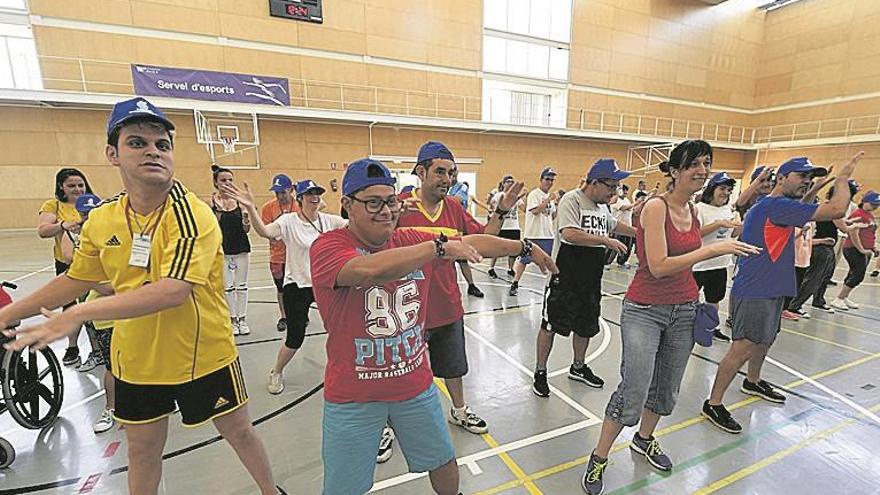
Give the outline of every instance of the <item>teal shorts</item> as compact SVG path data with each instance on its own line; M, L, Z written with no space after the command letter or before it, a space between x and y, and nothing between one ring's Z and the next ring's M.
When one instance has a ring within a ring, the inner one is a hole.
M410 472L426 472L434 470L456 458L436 387L433 383L426 390L414 398L399 402L337 403L324 402L322 453L324 469L323 495L357 495L366 493L372 488L376 461L376 457L383 428L387 424L393 428Z

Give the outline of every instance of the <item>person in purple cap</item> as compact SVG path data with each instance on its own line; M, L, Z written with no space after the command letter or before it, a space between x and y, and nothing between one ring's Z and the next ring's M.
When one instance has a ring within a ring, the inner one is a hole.
M732 338L733 342L718 367L709 398L703 403L701 414L720 429L730 433L741 433L742 427L723 405L724 394L743 364L749 362L747 374L740 387L741 392L759 397L773 403L782 404L787 399L761 377L761 369L765 358L779 331L786 297L794 297L796 293L794 230L811 221L822 221L844 217L849 202L848 181L864 152L859 152L841 170L834 183L835 191L830 201L821 205L801 200L809 191L813 177L823 177L829 173L826 169L813 166L807 157L792 158L779 167L776 184L770 194L753 206L743 221L741 240L763 249L758 256L743 257L739 259L729 305L733 320Z
M232 183L225 184L226 192L247 209L254 221L253 226L256 233L264 238L281 240L286 248L285 270L283 282L283 303L287 317L286 338L279 350L274 367L269 372L267 388L271 394L279 394L284 391L283 371L304 342L310 305L314 302L310 269L309 249L320 234L346 226L348 222L340 216L323 213L319 209L325 189L309 178L297 182L296 191L297 213L283 215L267 224L257 217L254 197L247 182L242 190Z
M108 122L105 157L120 172L125 191L94 208L82 231L70 269L27 297L0 310L0 326L41 313L41 308L54 309L109 280L115 294L81 304L61 314L48 314L45 322L4 333L15 339L3 345L9 350L39 350L73 332L87 320L114 320L115 328L111 345L116 396L114 418L126 426L129 492L140 495L157 494L161 481L169 418L178 408L184 425L197 426L210 420L231 446L264 495L285 493L274 484L267 453L251 422L247 407L247 395L224 292L222 236L211 208L174 178L174 124L156 107L140 96L115 104Z
M696 208L701 227L702 245L707 246L738 237L742 224L736 219L736 215L729 203L736 181L725 172L720 172L712 176L702 193ZM693 274L698 286L703 292L706 303L710 304L717 308L726 295L728 278L728 268L733 266L733 258L729 255L724 255L698 263L693 266ZM730 338L722 332L720 328L715 328L714 339L724 342L730 342Z
M429 348L426 321L432 311L429 299L435 291L440 269L455 276L453 260L464 259L478 263L482 257L527 254L534 248L528 241L511 241L488 235L450 236L397 226L404 202L395 191L396 180L384 165L369 158L352 162L346 170L342 186L342 207L348 212L349 226L321 234L310 248L311 274L315 298L327 332L322 441L324 495L359 495L367 493L373 485L376 455L386 423L394 429L410 472L428 472L433 490L440 495L458 494L459 473L451 438L432 373L435 355ZM420 177L437 168L451 168L451 159L434 157L418 163ZM535 247L534 256L541 269L556 271L552 260ZM442 205L461 205L452 198Z
M671 179L671 190L647 200L639 216L634 220L637 234L636 251L639 267L628 289L622 306L620 335L622 340L621 381L609 400L597 445L590 455L581 485L588 495L600 495L604 488L604 474L612 446L625 426L639 425L630 444L631 450L644 457L649 464L660 471L671 471L673 464L653 435L659 420L673 412L682 380L694 345L695 324L703 324L697 317L698 290L691 271L693 264L718 256L735 253L743 255L758 253L755 247L730 239L708 246L702 246L699 217L689 199L702 189L712 165L713 151L709 144L700 140L687 140L676 146L659 169Z
M595 162L587 174L584 185L565 194L559 202L553 244L553 257L559 268L559 274L552 277L545 292L544 313L536 339L536 366L532 390L538 397L550 397L547 370L547 363L556 334L566 337L575 332L572 340L573 360L568 373L569 378L595 388L604 387L604 381L593 373L589 366L585 364L585 355L591 338L599 333L601 287L607 248L622 253L627 249L625 245L612 237L613 233L635 236L633 227L615 221L607 205L617 193L620 181L628 177L631 173L620 170L615 160L606 157Z
M540 174L540 185L528 193L526 200L526 208L524 238L529 240L541 247L544 251L549 253L553 251L554 234L553 229L553 222L556 217L556 202L559 198L551 192L557 175L556 171L550 167L545 167ZM527 265L531 263L531 258L525 257L517 259L514 268L515 275L508 292L510 296L516 296L518 292L518 286Z
M845 311L859 308L858 304L849 299L851 292L864 281L865 276L871 257L880 255L875 243L877 224L872 212L880 206L880 194L870 190L862 198L857 209L852 212L848 218L852 223L851 231L843 245L843 254L849 267L848 273L837 297L831 304L833 308Z
M270 224L285 214L297 212L297 205L292 196L293 182L286 174L278 174L273 177L270 190L275 196L260 207L260 218L264 224ZM284 242L276 239L269 239L270 251L269 263L270 271L276 290L276 296L281 316L276 325L276 329L280 332L287 332L287 323L283 300L283 290L286 254Z

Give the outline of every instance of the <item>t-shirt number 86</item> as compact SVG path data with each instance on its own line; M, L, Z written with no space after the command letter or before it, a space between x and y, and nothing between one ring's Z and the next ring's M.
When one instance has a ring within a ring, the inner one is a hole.
M419 299L419 288L414 280L397 287L392 295L383 286L374 286L365 292L365 300L367 332L374 337L383 337L392 336L413 326L417 323L421 303Z

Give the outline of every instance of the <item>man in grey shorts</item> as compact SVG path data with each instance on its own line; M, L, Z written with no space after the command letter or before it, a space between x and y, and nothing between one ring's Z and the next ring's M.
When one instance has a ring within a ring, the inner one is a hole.
M794 227L802 227L810 221L826 221L844 217L849 201L849 190L847 182L863 153L858 153L843 167L835 182L835 191L830 201L821 205L801 201L810 187L813 178L828 175L827 169L813 166L806 157L792 158L779 167L776 184L770 194L755 204L745 218L741 241L763 248L760 255L739 258L737 272L731 292L730 310L733 318L732 345L719 365L709 399L704 402L701 415L723 430L732 433L741 433L742 427L722 404L724 394L741 366L748 362L748 373L740 388L743 393L754 395L774 403L782 404L787 399L761 378L761 368L767 353L780 329L781 317L786 297L793 297L797 292L794 262Z

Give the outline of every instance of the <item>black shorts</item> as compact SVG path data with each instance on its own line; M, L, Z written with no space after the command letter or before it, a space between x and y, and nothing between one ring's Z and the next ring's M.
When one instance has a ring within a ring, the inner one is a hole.
M309 322L308 314L311 304L315 301L312 287L299 288L295 282L284 286L282 295L282 299L287 321L287 330L285 342L285 346L290 349L297 349L301 348L305 337L306 328Z
M718 268L718 269L699 271L694 271L693 275L699 289L702 289L707 303L718 303L723 300L726 294L727 284L727 268Z
M279 293L283 291L285 268L286 268L285 263L270 263L270 273L277 290Z
M71 266L61 261L54 260L55 270L56 276L60 275L66 272ZM78 302L75 300L62 306L63 310L68 308L76 304Z
M468 367L464 334L463 318L447 325L427 330L426 336L429 352L431 368L435 377L447 379L462 377L468 373Z
M542 326L562 336L569 336L572 332L583 338L591 338L599 333L599 326L601 294L601 282L604 271L605 249L590 247L578 246L562 243L557 256L558 274L553 275L545 291Z
M98 351L102 359L107 370L111 372L112 368L111 351L110 353L113 329L112 327L104 329L95 329L95 337L98 347L97 351Z
M233 362L226 366L194 381L173 385L144 385L127 383L115 377L116 408L113 416L122 423L133 424L147 424L163 419L174 412L176 403L180 410L183 424L187 426L196 426L233 411L246 403L248 398L239 359L237 357Z
M507 229L505 230L500 230L498 237L506 239L519 241L521 239L520 235L521 231L517 229Z

